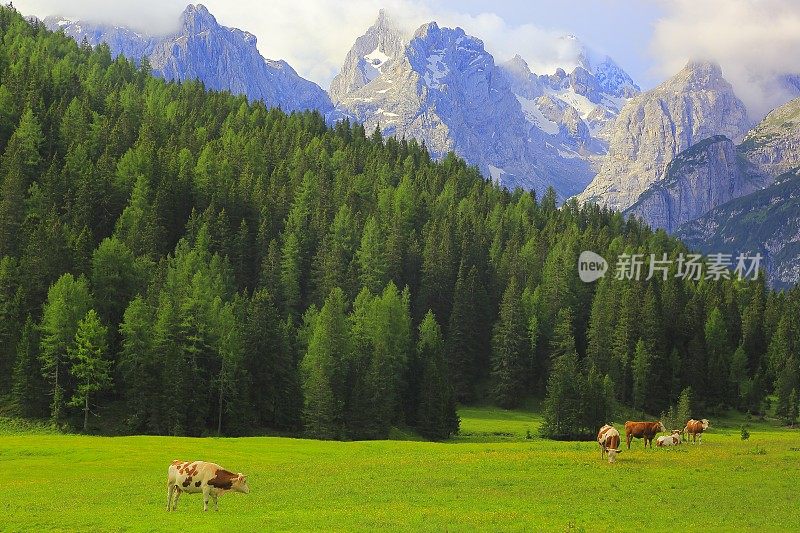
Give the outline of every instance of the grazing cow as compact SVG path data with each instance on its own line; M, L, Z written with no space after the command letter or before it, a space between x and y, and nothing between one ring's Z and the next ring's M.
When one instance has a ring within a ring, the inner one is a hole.
M172 462L168 469L168 497L167 510L177 510L178 499L181 493L202 493L204 498L204 511L207 511L209 499L213 499L215 510L218 510L218 496L228 491L249 493L249 488L246 476L240 473L232 473L222 468L216 464L202 461L186 462L177 460Z
M683 431L687 433L687 441L691 440L697 444L699 438L699 443L702 444L702 433L708 429L709 425L709 419L703 419L699 420L689 419Z
M661 447L668 446L675 446L681 444L682 440L680 430L673 430L670 436L662 436L658 437L657 442L657 446Z
M666 432L667 430L661 421L655 422L641 422L627 421L625 424L625 429L627 445L629 450L632 438L643 438L645 447L647 447L648 441L652 449L652 441L656 434L660 432Z
M620 433L612 426L607 424L600 428L597 439L601 450L601 459L608 455L608 462L611 464L615 463L616 455L621 452L620 447Z

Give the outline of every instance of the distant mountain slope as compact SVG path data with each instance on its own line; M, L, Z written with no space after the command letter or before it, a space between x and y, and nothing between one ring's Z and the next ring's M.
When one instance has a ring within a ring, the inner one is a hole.
M634 204L625 211L625 215L635 215L643 219L654 228L662 228L672 233L682 224L699 217L730 200L763 188L772 180L762 173L739 152L731 140L724 136L714 136L698 143L677 155L668 165L663 177L643 192Z
M614 125L609 151L601 170L588 187L578 196L579 200L596 202L615 209L624 209L632 205L651 184L663 176L667 166L674 156L702 140L715 135L723 135L736 141L748 130L748 119L744 104L736 97L730 84L723 78L721 69L715 64L691 62L679 73L652 90L642 94L627 103Z
M317 109L324 113L333 109L329 97L319 86L299 76L286 62L264 59L256 48L256 36L242 30L221 26L203 5L189 5L181 16L179 30L166 36L143 35L127 28L92 24L84 21L73 21L55 17L45 18L45 24L52 29L60 29L80 42L84 37L92 46L105 41L110 47L114 56L119 54L138 60L147 55L155 74L169 80L199 79L210 89L225 90L262 100L270 107L278 106L287 111Z
M690 246L709 252L735 253L744 252L753 253L760 252L765 258L770 280L776 286L790 286L800 281L800 167L782 175L769 187L731 201L713 210L701 217L680 227L676 235Z
M758 125L747 133L743 142L737 147L725 136L716 136L702 141L677 155L670 163L662 178L652 183L625 213L640 216L652 226L674 231L682 224L690 221L734 198L745 195L769 185L775 177L786 171L800 166L800 99L796 99L770 112Z

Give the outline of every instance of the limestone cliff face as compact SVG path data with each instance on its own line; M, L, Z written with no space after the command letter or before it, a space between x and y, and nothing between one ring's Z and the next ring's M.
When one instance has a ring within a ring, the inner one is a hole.
M797 98L773 110L756 126L747 134L741 145L741 149L747 159L765 173L776 176L796 167L800 166L800 98Z
M760 172L739 153L731 140L723 136L716 136L704 140L677 155L668 165L663 177L650 186L624 214L642 218L655 228L662 228L671 233L684 223L700 217L709 211L731 200L763 188L771 180L768 176Z
M778 176L770 186L733 200L714 209L697 219L682 225L675 234L691 247L709 253L753 254L758 253L762 255L770 284L775 287L786 288L800 282L800 167Z
M599 203L615 209L624 209L632 205L649 186L664 175L668 165L675 155L701 141L715 135L724 135L730 139L739 140L748 127L747 113L744 104L736 97L730 84L724 79L720 68L713 63L688 63L681 72L657 87L630 100L624 107L614 125L610 140L609 153L598 174L586 189L578 196L579 200Z

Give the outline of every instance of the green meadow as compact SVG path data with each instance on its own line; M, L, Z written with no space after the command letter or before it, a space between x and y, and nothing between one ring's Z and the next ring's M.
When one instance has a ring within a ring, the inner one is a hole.
M800 431L750 423L751 438L742 441L737 419L715 424L699 446L686 445L673 449L644 449L639 440L621 454L615 466L601 460L595 442L553 442L535 437L540 420L536 414L487 408L462 408L462 435L446 443L410 441L335 442L273 437L241 438L103 437L53 434L8 426L0 432L0 472L2 531L251 531L302 530L555 531L729 530L780 531L800 530ZM209 460L248 475L251 494L227 494L220 498L220 511L203 513L201 495L183 495L177 512L166 513L166 469L175 458Z

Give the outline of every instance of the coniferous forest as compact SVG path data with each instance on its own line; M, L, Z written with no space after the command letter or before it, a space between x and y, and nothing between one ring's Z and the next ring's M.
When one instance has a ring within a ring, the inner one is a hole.
M657 416L688 397L696 414L731 408L760 414L770 402L780 417L796 417L800 372L800 291L772 292L764 280L684 280L673 275L637 281L605 277L594 283L581 283L575 266L581 250L594 250L614 264L619 253L688 254L682 242L611 211L570 201L559 207L553 190L544 195L502 189L453 155L435 162L417 142L382 137L348 121L329 126L318 112L287 114L227 93L206 91L201 83L167 83L150 75L148 65L111 57L107 46L89 47L24 19L11 8L0 8L0 407L19 416L50 419L57 425L94 431L180 435L288 433L335 439L384 438L392 427L410 427L429 439L444 439L458 431L457 403L488 403L511 408L532 397L543 400L547 438L591 436L621 406Z

